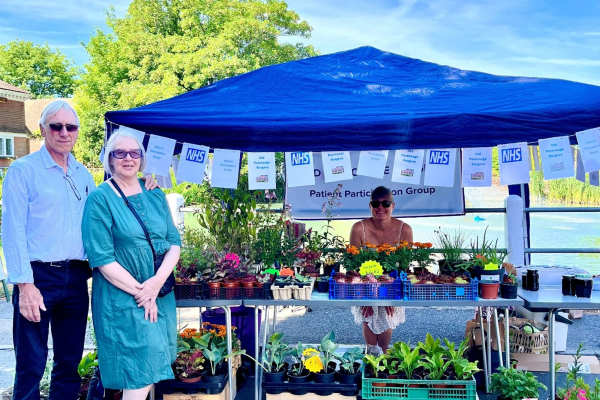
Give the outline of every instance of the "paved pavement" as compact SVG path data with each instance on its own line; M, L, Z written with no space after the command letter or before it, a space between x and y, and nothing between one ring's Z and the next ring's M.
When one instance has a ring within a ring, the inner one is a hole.
M306 312L306 308L292 309L283 309L278 313L277 330L284 332L284 341L290 343L302 342L307 344L317 342L331 329L335 330L338 344L359 344L363 342L360 326L355 323L349 309L340 307L314 307L312 312ZM394 331L393 341L401 340L413 343L423 339L427 331L436 337L447 337L450 341L459 342L464 336L465 322L473 317L473 307L429 308L417 307L406 309L406 323L401 325ZM14 353L12 347L12 305L6 302L5 298L0 297L0 389L11 386L14 376ZM600 344L597 332L600 332L600 313L586 313L581 320L575 320L569 330L566 354L573 354L581 341L585 344L585 354L600 356ZM178 309L179 324L196 328L199 324L198 319L199 309ZM249 381L240 391L237 400L249 400L253 398L253 381ZM480 392L481 400L490 400L497 396L489 397ZM540 379L548 381L550 375L539 373ZM90 349L92 345L88 336L85 346ZM563 374L559 374L559 383L565 379ZM539 398L548 397L546 393Z

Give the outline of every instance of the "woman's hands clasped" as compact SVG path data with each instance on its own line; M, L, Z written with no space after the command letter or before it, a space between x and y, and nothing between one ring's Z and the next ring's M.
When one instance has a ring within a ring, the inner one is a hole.
M150 322L157 322L158 310L156 303L156 299L164 282L160 280L160 278L153 276L141 284L135 286L139 291L134 297L139 307L145 307L145 318L146 320L150 319Z

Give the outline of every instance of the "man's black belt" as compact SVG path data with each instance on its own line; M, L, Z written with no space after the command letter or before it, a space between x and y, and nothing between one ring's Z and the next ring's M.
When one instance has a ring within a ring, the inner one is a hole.
M34 266L38 266L59 267L89 267L88 261L82 260L64 260L62 261L45 262L37 261L33 261L30 263Z

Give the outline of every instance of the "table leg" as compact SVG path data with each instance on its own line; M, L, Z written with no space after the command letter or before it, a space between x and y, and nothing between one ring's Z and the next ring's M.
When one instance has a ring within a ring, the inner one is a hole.
M273 321L273 326L272 328L274 334L276 331L276 323L278 311L278 306L274 306Z
M495 327L495 332L497 340L498 350L498 352L500 360L499 362L501 367L503 367L504 366L502 354L502 350L500 336L499 324L498 317L497 308L493 306L493 311Z
M231 329L232 321L231 310L229 306L221 306L225 312L226 319L227 339L227 350L228 354L232 354L232 340ZM230 358L228 361L228 373L229 395L229 400L234 400L233 395L233 367L232 369L233 360Z
M262 342L262 346L263 352L266 347L267 335L269 328L268 313L269 315L269 307L265 306L264 310L265 318L263 328ZM254 400L262 400L262 374L263 370L261 367L258 372L259 372L258 387L258 398ZM261 362L262 362L262 355L260 355L255 358Z
M491 375L492 371L492 364L491 360L492 356L491 333L492 333L491 328L491 314L490 307L486 307L487 311L486 316L487 316L486 320L487 328L486 333L487 331L487 355L488 355L487 359L488 379L488 383L489 381L489 375Z
M555 320L555 316L558 310L556 309L550 309L548 314L549 324L549 362L550 384L550 400L554 400L556 392L556 376L554 368L555 368L555 355L554 336Z
M256 304L254 312L254 318L255 330L254 334L255 340L255 359L258 361L255 361L255 400L258 400L260 395L259 390L260 383L259 378L259 364L258 360L260 360L259 350L259 312L260 308Z
M489 393L488 386L488 370L487 366L486 347L486 342L484 334L484 328L482 315L483 309L480 305L478 308L478 312L480 329L479 329L481 337L482 349L483 364L485 383L486 393Z
M507 363L507 367L511 368L512 367L510 359L510 354L509 321L509 307L507 306L504 308L505 312L504 322L505 344L505 352Z

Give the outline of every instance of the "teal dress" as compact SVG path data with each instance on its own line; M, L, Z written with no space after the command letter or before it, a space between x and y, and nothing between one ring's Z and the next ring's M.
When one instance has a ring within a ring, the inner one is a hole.
M104 387L112 389L138 389L165 379L173 379L171 364L175 360L177 331L175 298L173 292L156 300L158 308L158 322L154 323L144 319L144 307L139 307L132 296L108 282L97 268L116 261L138 281L143 282L154 275L152 252L141 226L131 211L109 185L105 182L92 192L87 200L84 212L82 226L83 241L90 265L93 269L92 314L98 350L98 358ZM142 185L143 193L128 197L148 229L154 248L158 254L163 254L173 245L180 245L180 236L172 220L164 193L158 189L147 191Z

